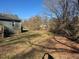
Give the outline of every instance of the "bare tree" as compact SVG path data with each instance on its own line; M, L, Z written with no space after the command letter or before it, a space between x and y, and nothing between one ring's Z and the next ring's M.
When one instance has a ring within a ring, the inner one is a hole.
M55 22L56 23L55 28L51 31L55 31L58 35L59 33L62 34L66 37L77 42L78 42L78 38L79 36L76 36L79 31L78 30L79 28L77 27L78 23L79 9L79 3L78 2L79 0L45 0L44 4L49 11L52 15L52 16L56 15L55 16L56 19L52 22ZM52 19L52 18L51 17L51 19ZM74 23L74 21L75 21L75 22ZM53 25L53 24L52 23L52 25ZM51 27L52 27L52 26L51 25Z
M28 20L23 22L23 26L27 27L31 30L40 30L40 26L42 23L41 17L39 16L35 16L28 19Z

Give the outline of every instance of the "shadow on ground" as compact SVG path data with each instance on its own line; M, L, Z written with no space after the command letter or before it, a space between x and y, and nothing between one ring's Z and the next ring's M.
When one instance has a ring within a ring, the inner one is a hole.
M48 52L44 50L40 50L32 49L30 52L26 53L23 52L12 57L11 59L42 59L43 56L45 52ZM79 53L76 51L65 49L61 48L57 48L57 49L55 47L55 50L53 50L53 48L51 48L52 50L53 51L49 52L50 54L53 53L63 53L64 52L71 55L71 54L78 55L79 55ZM71 57L69 55L66 57ZM55 51L56 49L57 50L58 51ZM62 55L64 54L60 54ZM62 56L62 57L63 57L64 56Z

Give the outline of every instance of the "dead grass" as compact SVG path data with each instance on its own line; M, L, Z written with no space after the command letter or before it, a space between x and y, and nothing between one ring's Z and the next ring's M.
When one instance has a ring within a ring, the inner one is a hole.
M20 36L16 36L11 38L7 38L2 41L0 41L1 43L0 43L0 50L1 52L0 52L0 59L11 59L13 56L20 54L21 52L23 55L24 53L26 53L32 50L33 47L35 47L35 46L31 46L29 43L27 43L28 40L30 40L32 43L35 43L38 44L38 42L42 42L43 39L46 39L48 36L45 32L39 32L39 31L36 31L34 32L34 31L33 32L29 32L29 33L23 33L23 34L21 34ZM7 40L6 39L7 39ZM27 48L28 48L28 49ZM27 50L26 49L27 49ZM23 52L23 53L22 53Z
M55 59L79 59L78 53L71 53L70 50L66 50L69 49L70 49L70 48L59 43L54 40L51 35L53 35L51 33L44 31L31 31L33 32L25 33L21 34L21 36L17 36L14 38L10 39L8 38L7 42L5 39L4 42L0 43L1 44L2 44L4 45L0 47L0 59L42 59L43 56L45 52L47 52L52 55ZM69 40L64 37L56 36L56 39L62 42L63 43L65 43L71 46L73 45L74 46L79 47L79 44L74 44L73 42L67 41ZM57 52L57 49L55 49L56 48L60 48ZM30 42L32 43L34 44L30 44ZM63 48L62 50L60 49ZM54 49L53 51L53 47ZM63 50L65 51L62 51Z

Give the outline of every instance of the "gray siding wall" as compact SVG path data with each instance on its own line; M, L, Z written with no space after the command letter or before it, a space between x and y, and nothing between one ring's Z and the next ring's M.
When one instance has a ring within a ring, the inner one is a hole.
M21 23L19 22L14 22L14 27L16 30L20 30L21 28Z
M7 21L0 21L0 24L2 24L8 28L12 31L16 30L20 30L21 28L21 23L20 22L12 22L10 21L11 22ZM13 23L14 23L14 27L13 24Z

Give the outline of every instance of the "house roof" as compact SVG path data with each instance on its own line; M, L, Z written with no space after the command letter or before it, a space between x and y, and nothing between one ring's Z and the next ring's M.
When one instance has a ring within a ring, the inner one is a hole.
M17 15L7 14L0 13L0 20L3 21L12 21L21 22L21 21Z

